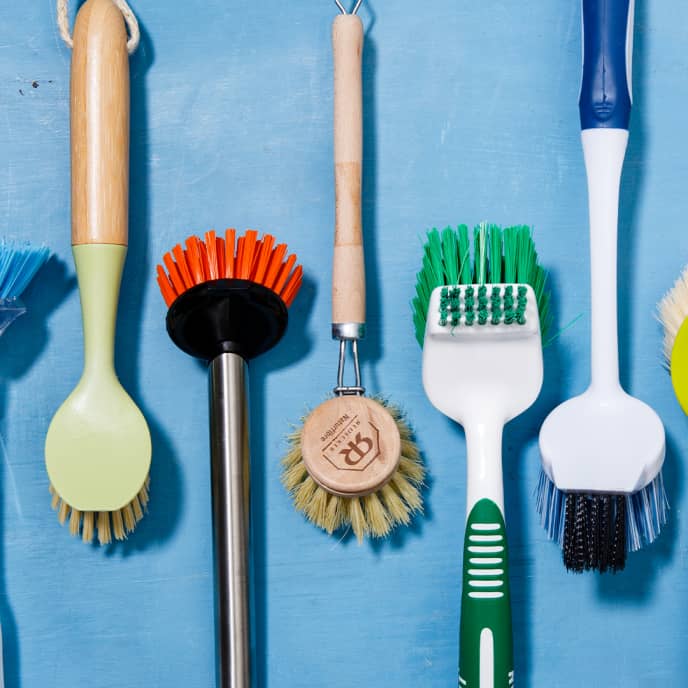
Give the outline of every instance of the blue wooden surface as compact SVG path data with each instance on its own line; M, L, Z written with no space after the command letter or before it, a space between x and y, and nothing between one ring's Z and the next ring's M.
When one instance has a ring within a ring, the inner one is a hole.
M462 222L531 223L551 278L558 327L583 314L547 352L545 388L536 406L508 427L505 439L505 478L515 622L516 666L520 686L680 686L688 665L688 590L683 502L688 430L660 364L660 330L653 308L688 259L686 183L688 166L684 111L688 101L687 4L638 0L631 137L622 194L620 263L622 375L630 390L657 408L667 426L668 454L665 472L672 505L671 522L656 545L630 558L626 572L612 577L568 576L538 523L532 497L538 473L537 430L554 404L585 387L588 373L587 213L577 109L580 68L579 2L367 2L365 6L365 220L370 314L363 375L371 391L384 393L407 408L430 469L426 516L386 542L358 546L352 538L328 538L296 515L278 480L285 435L307 407L320 401L334 382L337 349L329 337L329 273L333 222L330 23L335 3L237 0L134 1L144 34L132 66L131 243L121 300L118 340L118 371L149 420L154 444L151 511L125 546L89 547L69 537L49 508L42 444L50 417L77 379L81 362L81 324L69 244L68 53L55 28L53 0L3 4L0 10L0 234L49 243L57 256L25 296L31 311L0 340L1 412L0 610L8 687L203 688L213 685L214 666L206 386L204 368L174 348L164 331L164 308L152 275L156 260L187 233L232 225L273 231L300 254L307 276L283 344L252 366L251 391L254 517L256 687L358 686L445 688L456 685L460 566L465 490L463 433L433 409L424 396L409 307L424 228Z

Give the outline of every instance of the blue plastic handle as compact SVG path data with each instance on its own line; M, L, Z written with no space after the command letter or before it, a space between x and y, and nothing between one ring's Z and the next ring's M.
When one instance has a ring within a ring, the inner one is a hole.
M579 108L582 129L605 128L628 129L631 109L631 93L627 75L630 76L630 47L632 43L633 17L629 15L633 8L633 0L583 0L583 69Z

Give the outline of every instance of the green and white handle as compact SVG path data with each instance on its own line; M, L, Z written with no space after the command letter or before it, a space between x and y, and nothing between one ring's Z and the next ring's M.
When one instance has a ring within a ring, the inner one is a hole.
M467 688L511 688L514 684L512 624L508 575L506 531L502 512L495 502L485 498L478 501L472 508L468 517L464 542L460 637L459 686Z
M467 520L464 541L460 636L459 686L470 688L510 688L514 685L512 624L508 575L508 555L504 517L502 465L502 439L503 423L498 418L486 417L484 413L476 413L465 419L467 447Z

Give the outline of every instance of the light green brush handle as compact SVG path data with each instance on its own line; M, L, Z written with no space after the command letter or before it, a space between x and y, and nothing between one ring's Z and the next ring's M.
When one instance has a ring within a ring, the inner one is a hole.
M481 499L473 507L468 517L464 542L463 575L460 632L459 686L466 688L511 688L514 684L512 624L508 575L508 563L505 525L501 510L496 503L489 499Z

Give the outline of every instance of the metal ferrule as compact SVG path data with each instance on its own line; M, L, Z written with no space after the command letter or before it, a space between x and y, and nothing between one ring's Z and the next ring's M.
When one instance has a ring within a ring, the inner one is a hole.
M365 338L366 328L365 323L358 323L353 322L349 323L332 323L332 338L339 340L356 340Z
M211 468L216 598L217 688L251 688L248 576L249 528L249 438L248 434L247 365L245 360L237 354L225 353L212 360L209 367L210 385L210 424Z

